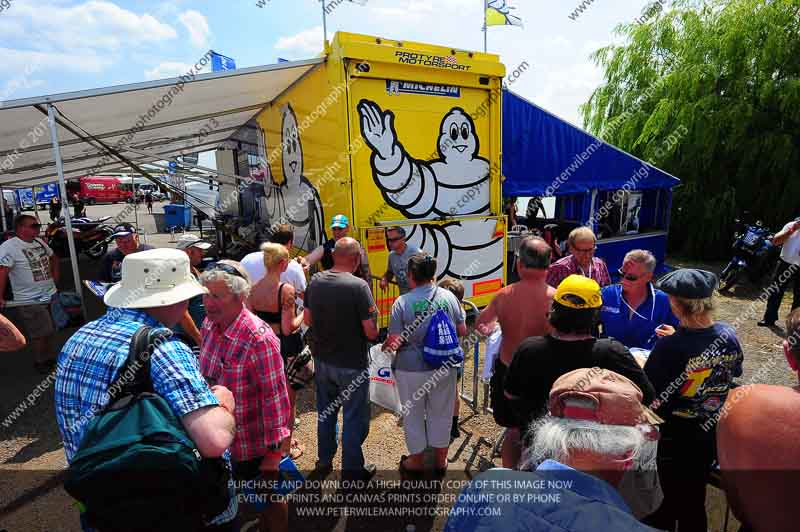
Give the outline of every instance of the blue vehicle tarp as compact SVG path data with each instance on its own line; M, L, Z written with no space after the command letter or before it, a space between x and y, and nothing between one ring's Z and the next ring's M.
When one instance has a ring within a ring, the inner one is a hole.
M505 177L503 188L503 196L547 196L582 193L592 190L620 190L626 182L630 190L638 190L673 187L681 183L678 179L613 146L605 143L577 127L559 118L508 90L503 91L503 173Z

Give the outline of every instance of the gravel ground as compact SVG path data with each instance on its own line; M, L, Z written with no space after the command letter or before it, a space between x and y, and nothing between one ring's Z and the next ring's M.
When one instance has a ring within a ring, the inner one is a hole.
M30 399L30 406L19 419L8 427L0 424L0 527L9 531L79 531L77 519L69 498L53 477L66 466L54 417L52 387L43 383L41 397L33 398L28 394L43 381L30 367L30 353L24 351L0 356L0 373L3 384L0 388L0 422L23 401ZM794 386L798 381L784 360L781 348L783 330L758 328L755 324L763 311L763 304L757 301L760 289L746 285L718 298L717 318L735 325L745 352L745 372L741 382L761 382ZM501 462L491 454L500 432L490 416L483 411L483 386L479 386L477 412L462 402L461 415L461 436L452 444L450 452L450 474L465 478ZM402 430L393 414L373 405L370 432L364 447L365 457L379 468L378 478L395 479L400 455L406 453ZM302 530L363 530L406 531L409 524L413 524L416 530L441 530L446 517L441 516L430 519L406 518L358 520L344 517L319 521L303 520ZM305 453L297 462L302 471L312 470L316 456L316 416L313 390L305 390L298 395L298 417L301 423L295 435L305 446ZM721 531L725 507L724 497L720 491L710 487L708 505L711 531ZM702 266L715 271L722 269L720 264L700 264L674 259L675 266ZM466 393L471 394L473 363L469 359L465 368ZM786 297L781 313L782 317L788 312L790 301ZM335 465L340 466L340 453L336 456Z

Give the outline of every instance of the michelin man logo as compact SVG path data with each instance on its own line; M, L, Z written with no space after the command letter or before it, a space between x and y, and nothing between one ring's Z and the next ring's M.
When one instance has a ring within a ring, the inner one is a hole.
M314 226L318 240L323 241L328 238L325 230L323 205L318 192L311 182L304 175L303 150L295 113L291 106L287 104L280 109L282 115L281 134L282 160L282 177L276 179L272 173L272 186L267 189L267 208L271 223L289 223L300 229L294 241L300 246L307 241L306 234ZM313 201L313 208L309 210L309 201Z
M382 111L376 103L362 99L358 106L362 136L373 152L371 162L374 178L387 203L410 218L424 218L433 214L441 216L489 214L489 160L479 156L479 141L472 118L461 107L454 107L446 114L441 123L437 145L438 158L429 161L413 159L398 140L394 124L395 116L391 110Z
M473 119L461 107L454 107L444 116L439 128L436 151L438 158L428 160L414 159L399 142L394 123L395 115L391 110L384 111L374 102L364 99L358 104L362 137L372 151L371 162L374 180L387 204L393 207L410 219L425 219L482 214L490 215L490 202L489 161L478 155L480 145ZM503 240L495 235L495 220L487 218L448 223L443 225L421 224L407 227L406 241L437 258L437 276L448 275L465 280L478 280L502 269Z

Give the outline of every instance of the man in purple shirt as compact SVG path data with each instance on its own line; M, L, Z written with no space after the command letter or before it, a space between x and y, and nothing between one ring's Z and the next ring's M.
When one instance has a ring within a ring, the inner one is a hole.
M571 231L568 237L568 243L569 255L555 262L549 267L547 275L547 284L555 288L568 276L574 274L582 275L596 281L602 287L612 283L606 265L603 260L593 256L596 249L596 238L591 229L585 226L581 226Z

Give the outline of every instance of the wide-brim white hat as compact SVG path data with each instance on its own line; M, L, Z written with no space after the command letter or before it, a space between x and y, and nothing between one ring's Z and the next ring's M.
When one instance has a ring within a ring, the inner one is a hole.
M191 274L189 258L184 252L174 249L161 248L138 252L126 255L122 263L122 277L120 282L110 288L104 296L104 301L107 306L121 308L150 308L168 306L208 292Z

